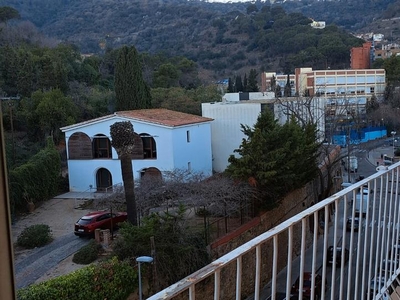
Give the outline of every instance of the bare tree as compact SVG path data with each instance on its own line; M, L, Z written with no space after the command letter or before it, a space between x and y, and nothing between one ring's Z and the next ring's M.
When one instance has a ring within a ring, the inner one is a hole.
M303 126L308 123L316 124L318 132L318 138L321 143L320 150L320 160L321 166L319 171L320 183L320 199L326 199L333 191L334 183L334 178L339 175L340 166L342 161L348 159L353 151L353 147L358 144L361 138L350 139L350 134L351 130L359 131L365 125L366 117L366 105L356 100L352 100L346 97L333 97L307 96L309 97L283 98L276 99L275 113L280 121L284 122L293 117ZM344 132L346 139L345 144L347 148L347 152L340 151L333 138L338 132ZM351 181L350 176L348 172L348 180Z

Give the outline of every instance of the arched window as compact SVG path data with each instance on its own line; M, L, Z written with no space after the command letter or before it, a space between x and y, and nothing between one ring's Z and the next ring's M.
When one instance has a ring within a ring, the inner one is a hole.
M108 158L112 158L111 145L110 141L108 137L102 134L99 134L94 136L93 143L92 142L93 148L93 158L103 158L101 159Z
M68 149L69 159L91 159L93 158L92 153L92 142L90 138L87 134L81 132L77 132L73 134L72 134L68 140Z
M146 159L153 159L157 158L157 154L156 145L154 138L150 135L145 133L141 133L140 136L142 140L143 146L143 158Z

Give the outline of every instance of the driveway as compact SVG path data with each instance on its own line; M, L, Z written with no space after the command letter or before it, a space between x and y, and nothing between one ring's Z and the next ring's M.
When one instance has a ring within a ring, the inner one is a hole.
M16 281L17 289L22 288L34 283L71 272L84 266L72 263L72 255L84 245L88 243L90 239L76 237L73 233L73 225L82 215L86 214L89 210L75 209L80 204L77 200L70 198L54 198L43 203L31 213L20 217L16 221L12 226L12 233L14 245L18 236L22 231L25 228L35 224L47 224L51 228L54 240L49 244L43 247L27 250L14 246L15 277Z

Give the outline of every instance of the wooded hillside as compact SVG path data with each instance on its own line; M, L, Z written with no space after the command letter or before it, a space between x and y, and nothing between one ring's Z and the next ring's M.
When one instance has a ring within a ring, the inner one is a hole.
M169 56L184 56L198 64L200 69L199 77L206 81L211 81L244 73L254 68L260 71L275 71L283 73L292 72L295 67L309 66L315 68L349 68L349 49L363 43L335 25L329 25L324 29L314 29L308 24L312 21L309 17L296 12L289 13L281 6L258 2L254 4L246 3L232 3L228 4L178 0L168 1L116 1L98 0L94 1L64 0L19 1L3 0L4 4L16 8L20 13L22 20L28 20L35 24L45 34L56 39L76 44L82 53L104 53L107 48L118 48L124 45L135 45L139 52L160 53Z

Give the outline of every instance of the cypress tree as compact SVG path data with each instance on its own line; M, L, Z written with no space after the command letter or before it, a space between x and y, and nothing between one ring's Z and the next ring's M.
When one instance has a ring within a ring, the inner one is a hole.
M291 97L291 89L290 80L290 76L291 75L287 74L287 80L284 90L284 96L287 97Z
M234 91L234 87L231 79L229 76L228 83L228 88L227 92L229 93L233 93Z
M141 65L139 61L137 49L134 46L130 47L125 46L120 49L115 70L115 75L116 111L130 110L151 108L151 97L149 88L143 79Z
M243 92L248 92L248 85L247 74L245 73L243 81Z
M247 86L247 91L250 92L258 92L259 90L259 88L257 82L257 77L258 75L256 70L255 69L251 69L249 73L248 81Z
M236 76L235 83L235 91L238 92L243 92L243 86L241 76L239 75L240 76Z

